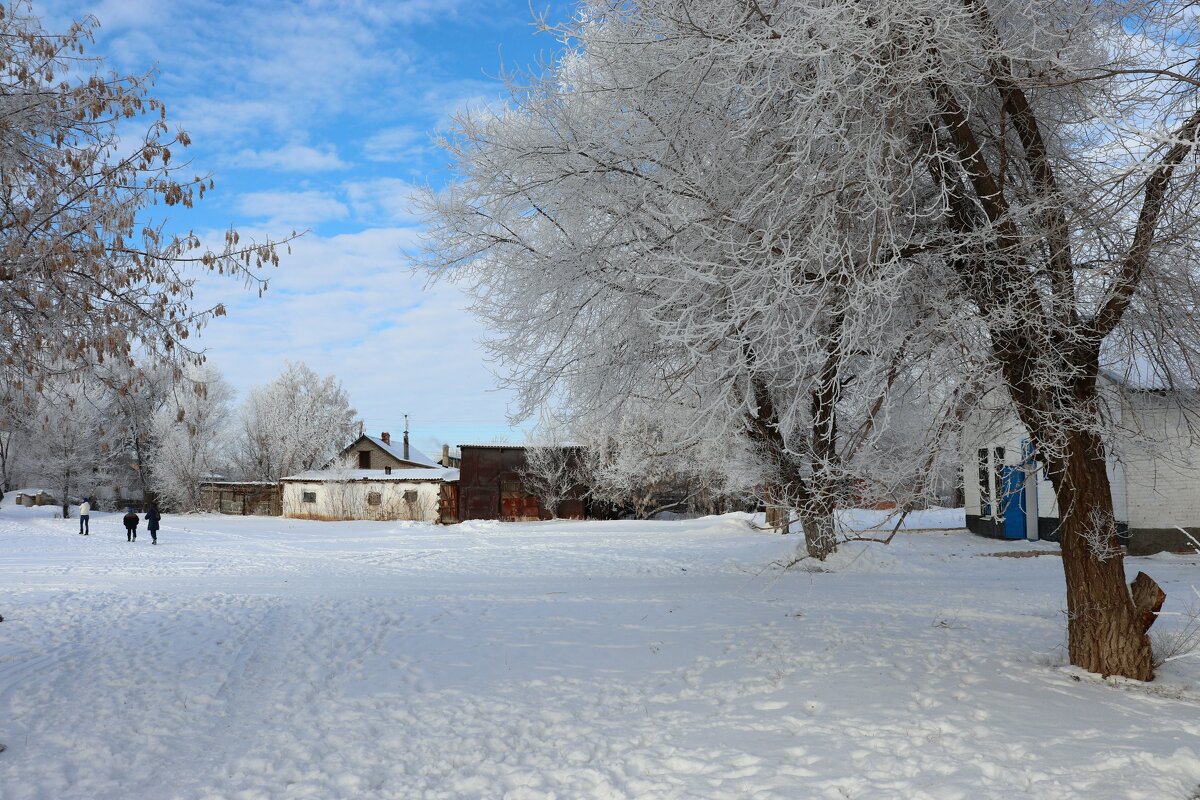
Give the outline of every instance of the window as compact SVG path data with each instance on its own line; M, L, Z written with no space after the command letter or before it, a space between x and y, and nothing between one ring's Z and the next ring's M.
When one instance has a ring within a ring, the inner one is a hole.
M990 486L989 452L987 448L979 448L978 453L978 477L980 496L980 516L987 517L992 516L992 504Z
M358 465L360 469L371 469L371 452L368 450L363 450L358 452Z
M367 501L368 505L375 506L381 505L381 492L369 492L367 496Z
M316 491L302 491L302 502L307 503L316 503Z
M418 497L418 492L414 490L406 490L403 495L404 502L412 505L416 504Z

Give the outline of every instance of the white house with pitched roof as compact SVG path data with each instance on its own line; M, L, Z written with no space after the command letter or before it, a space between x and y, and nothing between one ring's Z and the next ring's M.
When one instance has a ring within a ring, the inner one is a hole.
M291 518L329 520L404 520L433 522L438 521L443 485L458 481L459 471L453 468L428 468L388 469L337 469L313 470L281 479L283 516Z
M383 432L378 437L364 434L344 449L335 463L344 463L348 458L352 465L359 469L369 470L390 467L397 469L448 467L453 465L448 460L448 447L443 450L443 458L446 463L435 460L410 445L407 430L400 444L393 443L389 433Z
M378 436L364 434L346 447L332 464L323 469L308 471L280 479L282 516L303 519L342 520L351 519L437 521L445 484L458 482L459 470L450 466L452 462L447 446L443 451L443 463L439 463L410 445L407 430L401 443L393 443L387 431Z

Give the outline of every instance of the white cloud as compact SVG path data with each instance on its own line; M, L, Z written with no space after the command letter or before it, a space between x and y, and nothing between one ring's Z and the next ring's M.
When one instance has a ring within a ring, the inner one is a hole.
M466 309L467 299L453 284L426 285L426 276L410 272L404 252L414 246L418 233L415 228L379 228L357 233L324 238L310 234L302 238L271 274L271 288L261 299L240 290L236 283L215 276L204 279L197 300L208 304L223 298L229 310L228 316L213 321L201 339L211 358L241 393L276 376L287 360L302 360L323 374L335 374L343 383L370 430L400 431L405 413L410 415L414 431L456 444L464 440L488 440L507 429L505 410L508 394L498 391L478 343L485 331Z
M315 369L341 377L371 429L399 431L404 413L412 415L414 433L451 441L488 440L505 428L505 394L497 393L478 342L485 333L465 308L466 298L452 285L425 289L425 276L408 273L406 256L419 236L412 201L415 183L439 182L443 163L428 132L453 109L495 103L503 90L490 76L499 72L500 55L492 43L525 39L528 9L523 0L236 0L37 0L59 31L67 19L94 12L103 24L89 53L108 59L106 65L128 73L157 72L153 94L167 102L168 123L192 133L195 144L175 157L188 173L215 174L217 192L189 214L170 210L172 226L219 229L207 241L220 245L227 220L233 220L244 241L311 228L277 269L265 271L272 287L261 300L226 277L206 276L196 285L196 307L225 303L230 316L214 320L199 341L242 392L275 376L287 360L307 360Z
M276 231L296 229L301 230L324 222L344 219L349 213L348 207L327 193L315 190L297 191L262 191L245 193L237 199L237 210L248 217L267 220L262 227Z
M349 166L338 155L335 148L330 145L315 147L299 144L290 144L274 150L257 150L245 149L232 159L235 166L302 172L314 172L345 169Z
M383 129L368 137L362 144L363 155L369 160L379 162L406 162L414 160L430 152L433 148L430 132L408 125L404 125Z
M420 216L414 205L414 199L419 189L411 184L399 178L382 177L366 181L353 181L345 183L343 187L348 201L358 221L364 224L390 224L413 223L419 221Z

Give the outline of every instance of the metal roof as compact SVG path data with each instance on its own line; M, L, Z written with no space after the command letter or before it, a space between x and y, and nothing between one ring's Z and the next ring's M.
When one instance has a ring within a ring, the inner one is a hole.
M384 470L366 469L335 469L311 470L282 478L281 481L310 482L382 481L391 482L401 481L418 482L453 482L459 479L459 469L438 467L432 468L394 469L389 473Z
M493 443L489 444L461 444L457 446L460 448L493 449L520 449L524 450L527 446L523 444L500 444Z
M440 463L432 459L410 444L408 449L409 454L406 459L403 454L403 442L398 445L394 442L386 442L380 437L364 434L355 443L365 438L386 452L397 460L429 467L441 467Z

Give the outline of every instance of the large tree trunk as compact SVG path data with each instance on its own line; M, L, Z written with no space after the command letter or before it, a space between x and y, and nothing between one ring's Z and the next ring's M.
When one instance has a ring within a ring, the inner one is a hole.
M838 545L832 507L816 507L823 504L810 503L800 509L800 516L808 555L819 560L823 560L836 551Z
M1122 553L1117 534L1110 487L1105 467L1104 447L1099 437L1090 433L1074 433L1068 441L1062 471L1054 482L1060 514L1060 537L1067 592L1068 628L1068 651L1071 664L1105 676L1116 675L1146 681L1153 678L1150 640L1140 623L1125 577Z

